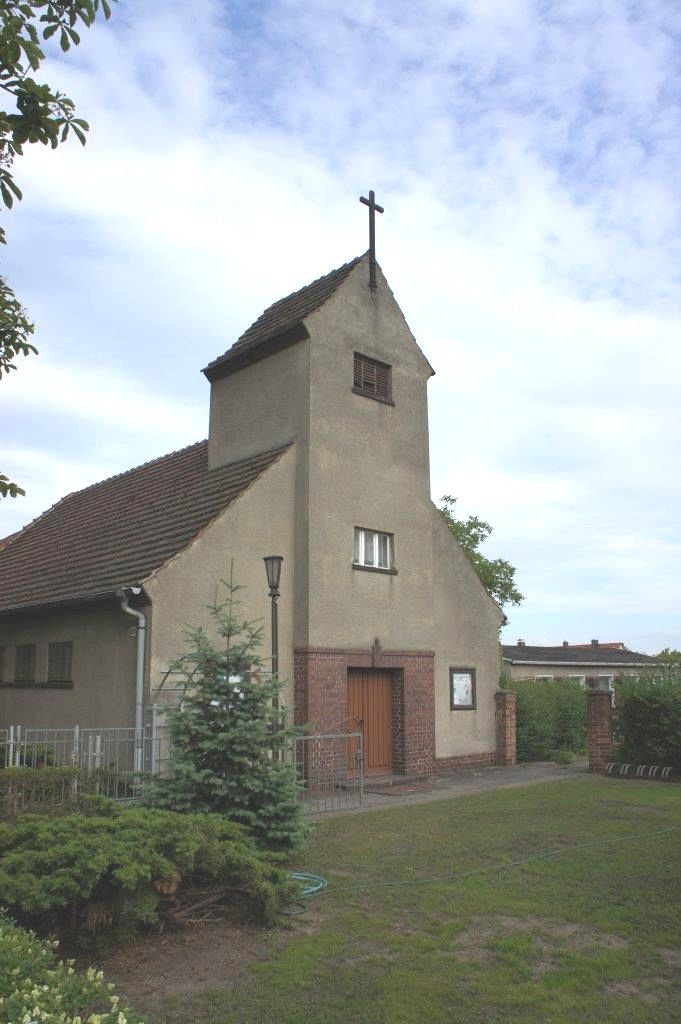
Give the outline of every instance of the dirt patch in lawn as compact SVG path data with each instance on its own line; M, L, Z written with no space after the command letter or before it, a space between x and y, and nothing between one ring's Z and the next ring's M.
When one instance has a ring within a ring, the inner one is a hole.
M289 924L276 929L265 929L244 921L228 918L189 926L139 938L109 953L102 963L106 979L115 983L117 992L142 1012L152 1013L167 998L190 995L211 989L230 990L250 966L280 949L294 936L313 933L317 928L312 914L299 918L291 918Z
M649 1005L657 1003L662 993L660 989L669 984L666 978L651 978L632 981L620 981L606 985L605 992L609 995L638 998L643 1003Z
M530 934L536 955L531 965L532 976L537 979L557 966L557 955L562 951L604 948L611 949L623 949L629 946L629 942L617 935L606 933L574 923L559 923L535 916L519 917L498 915L477 920L455 938L455 948L458 959L487 966L492 965L498 958L494 943L516 935Z
M560 923L532 915L523 918L504 915L496 915L477 920L468 928L456 937L456 945L464 951L487 946L490 942L516 934L529 933L538 933L542 938L537 938L538 948L549 948L550 944L546 942L545 936L557 940L563 948L574 949L600 946L611 949L623 949L629 945L629 941L616 935L600 932L596 929L573 923Z

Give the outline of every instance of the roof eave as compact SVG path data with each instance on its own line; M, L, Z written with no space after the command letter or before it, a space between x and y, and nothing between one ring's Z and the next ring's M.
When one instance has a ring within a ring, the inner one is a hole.
M204 368L202 372L211 383L230 375L273 354L309 338L310 334L304 323L301 321L284 331L257 342L251 347L230 351Z
M118 600L117 591L121 589L127 589L133 586L138 587L139 583L126 582L105 590L81 594L74 596L51 599L43 599L33 602L28 602L8 607L0 608L0 617L17 615L32 612L47 611L64 607L92 603L97 603L111 599ZM133 604L150 604L150 601L143 588L141 594L134 599Z
M562 668L577 667L585 667L594 668L643 667L657 664L656 660L627 662L617 661L602 661L598 662L590 661L566 661L562 662L557 659L544 660L518 659L514 659L504 654L502 660L513 665L532 665L548 667L553 666L558 666Z

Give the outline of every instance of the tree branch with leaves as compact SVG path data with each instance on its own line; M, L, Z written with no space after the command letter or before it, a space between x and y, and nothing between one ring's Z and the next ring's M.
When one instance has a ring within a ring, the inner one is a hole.
M56 37L63 53L80 43L79 26L91 27L100 14L108 20L112 12L109 0L35 0L14 3L0 0L0 89L8 106L0 111L0 203L10 210L16 201L22 199L22 192L15 180L13 172L15 160L24 154L24 145L39 143L55 148L72 134L84 145L89 124L77 116L74 100L33 77L46 57L41 42ZM37 354L37 349L29 340L36 328L4 277L0 275L0 379L17 368L16 357ZM15 497L26 492L0 472L0 497ZM0 243L6 244L5 230L0 224Z
M493 528L476 516L470 516L464 520L457 519L454 513L454 506L457 499L449 495L443 495L438 511L471 562L481 581L490 595L503 608L506 604L519 605L524 599L524 595L520 593L515 584L516 569L507 561L501 558L488 559L479 551L480 545L493 533Z

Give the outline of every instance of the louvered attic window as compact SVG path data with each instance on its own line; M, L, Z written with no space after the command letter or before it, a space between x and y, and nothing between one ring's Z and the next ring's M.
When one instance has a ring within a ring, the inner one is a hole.
M393 404L392 395L391 366L356 352L354 358L353 392L364 396L373 398L388 404Z

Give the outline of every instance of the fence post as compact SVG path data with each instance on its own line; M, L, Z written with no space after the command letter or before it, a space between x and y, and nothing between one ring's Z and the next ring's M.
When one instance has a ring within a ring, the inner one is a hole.
M500 689L495 692L496 710L496 763L500 766L514 766L516 762L516 707L517 697L515 692L511 690Z
M71 759L74 767L78 766L82 768L80 761L81 752L80 749L80 729L79 725L75 725L73 731L73 743ZM71 782L71 797L74 802L77 800L79 787L78 784L78 777L75 775Z
M13 763L14 747L14 738L15 726L11 725L9 727L7 750L5 756L5 767L12 767Z
M602 771L608 761L612 760L613 744L612 711L612 697L611 692L592 688L586 690L587 706L587 747L589 762L589 770L593 772Z
M158 749L157 751L158 735L157 706L155 702L151 704L151 741L150 764L150 769L152 777L158 773Z

